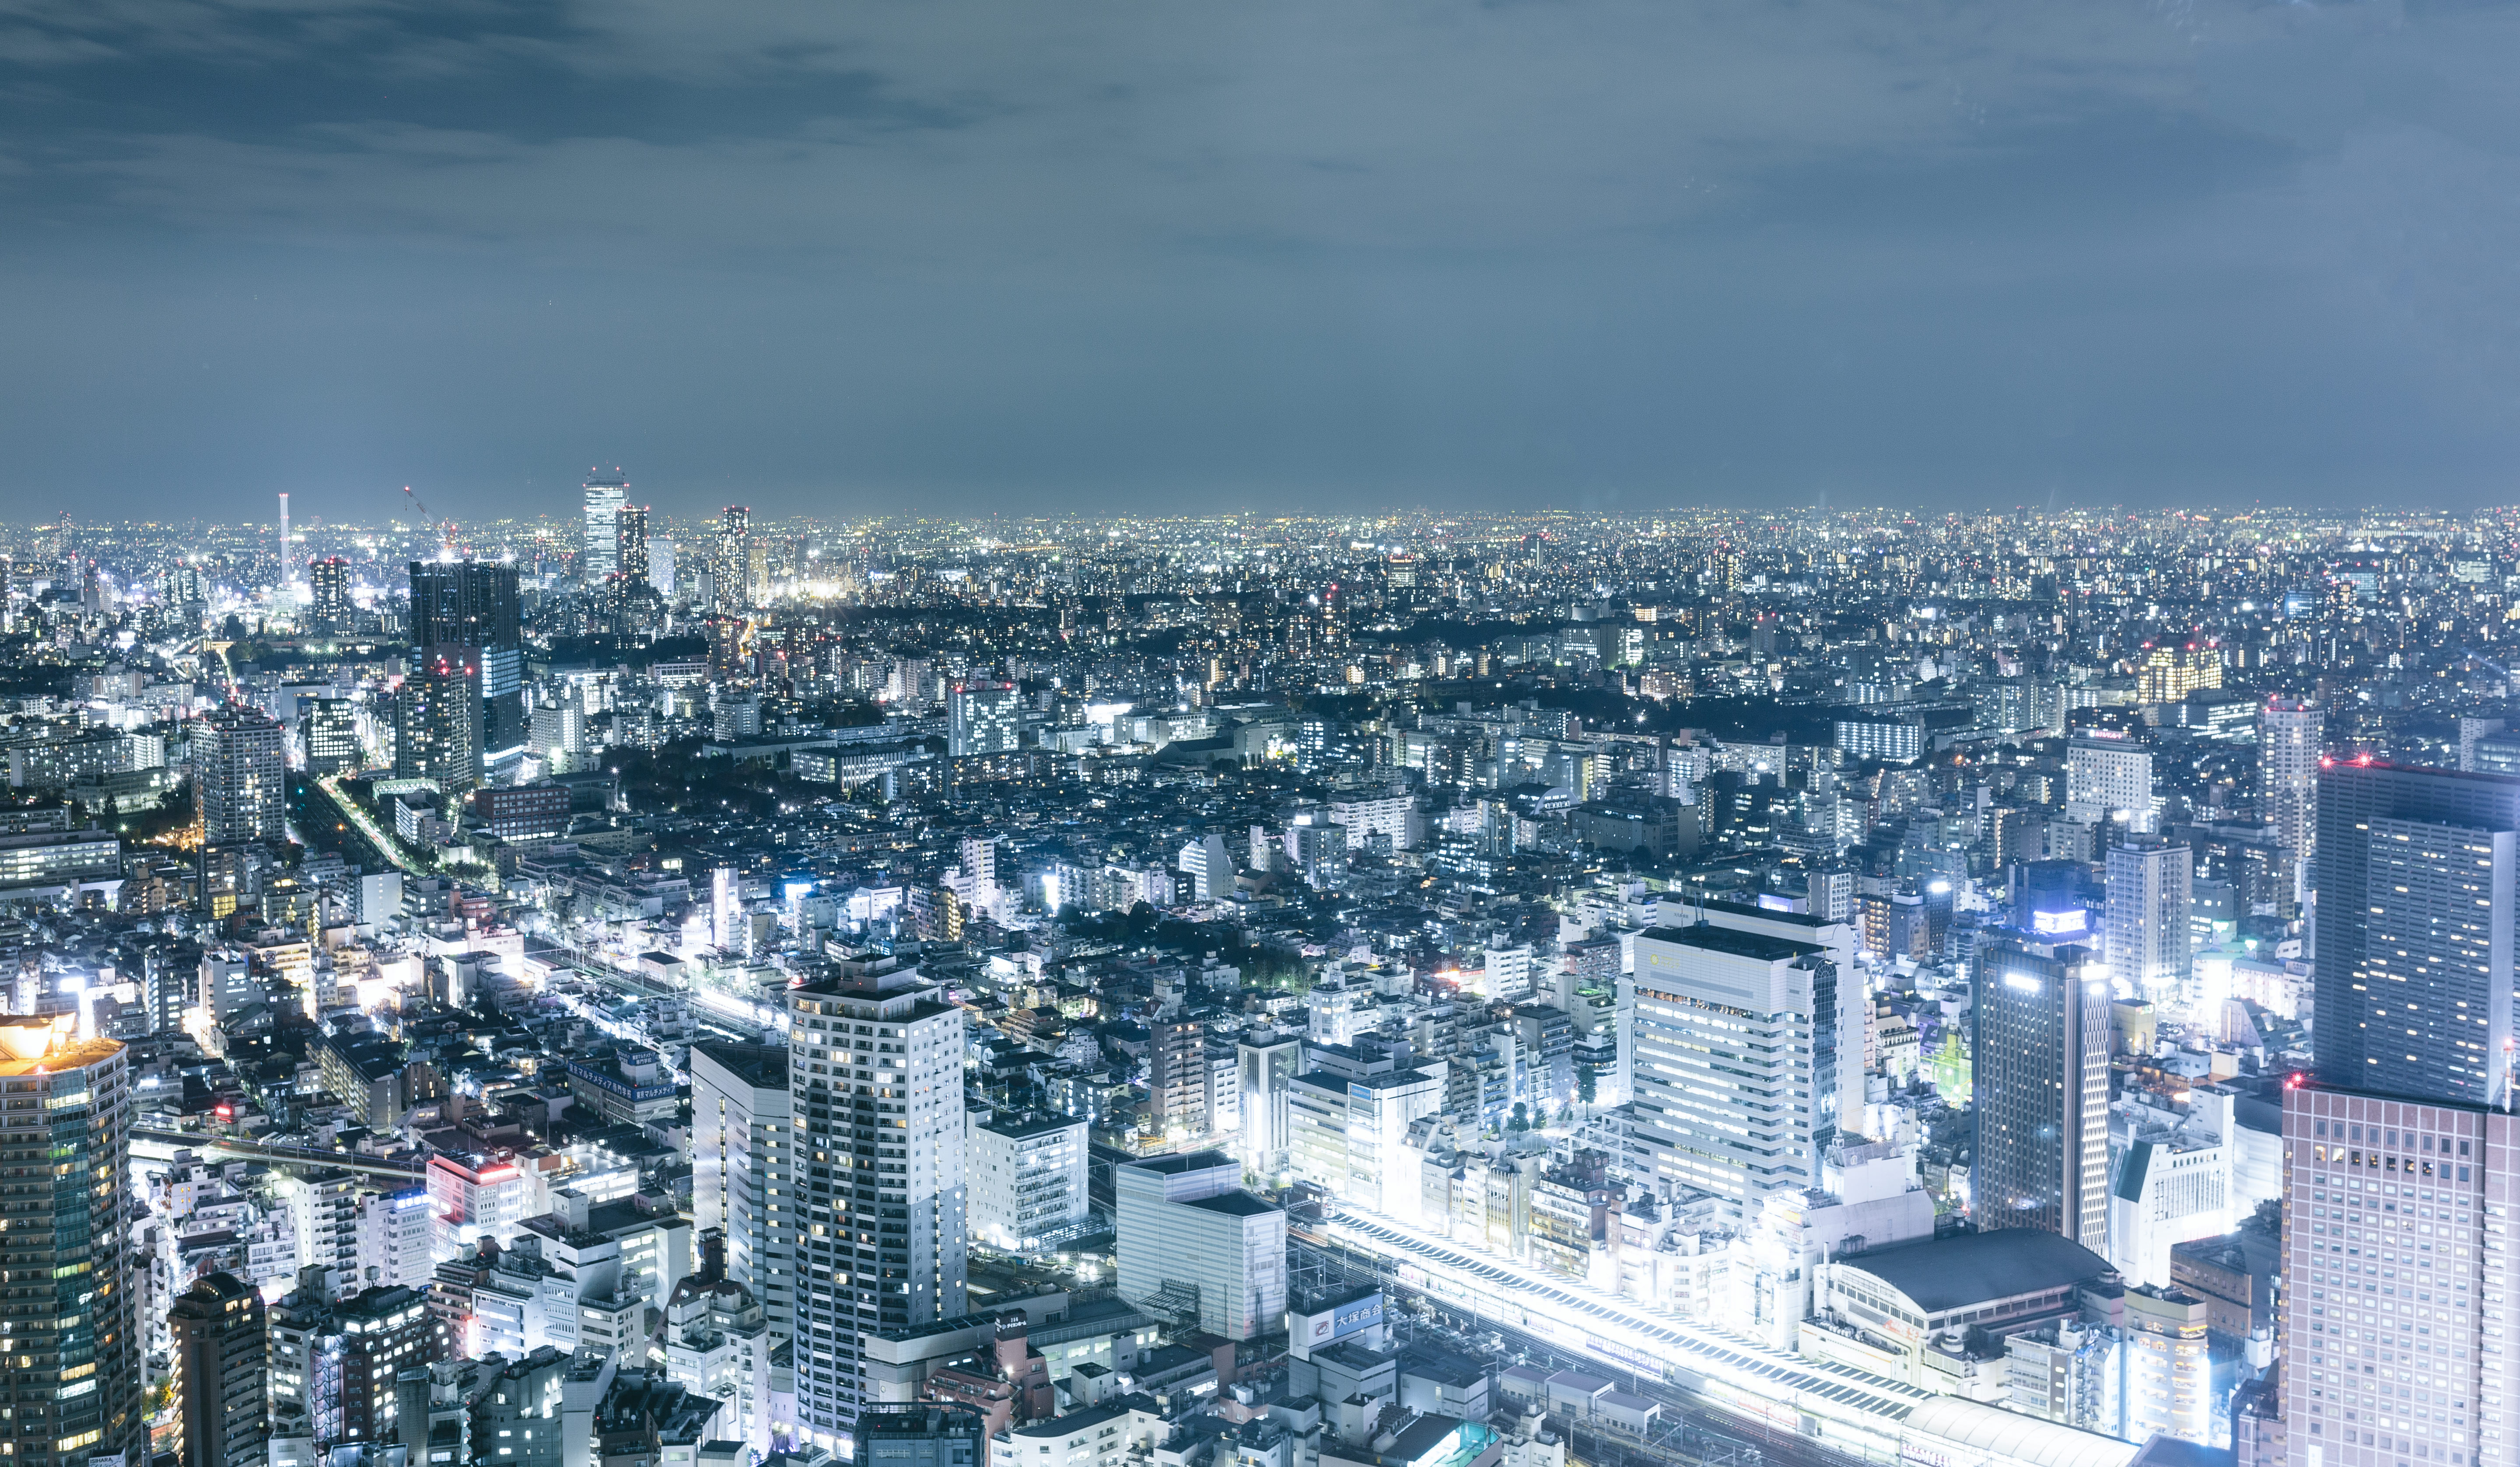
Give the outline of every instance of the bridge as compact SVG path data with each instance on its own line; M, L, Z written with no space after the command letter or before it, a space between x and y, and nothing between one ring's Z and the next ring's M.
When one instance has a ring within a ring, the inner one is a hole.
M232 1139L198 1134L134 1127L130 1134L133 1156L147 1160L171 1161L178 1150L190 1150L203 1158L255 1160L276 1164L330 1168L418 1182L427 1171L424 1164L390 1160L352 1152Z

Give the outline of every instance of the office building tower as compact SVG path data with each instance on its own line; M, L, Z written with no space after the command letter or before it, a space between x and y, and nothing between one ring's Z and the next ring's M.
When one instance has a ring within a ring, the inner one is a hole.
M1635 950L1636 1019L1633 1079L1639 1141L1652 1161L1657 1179L1734 1200L1752 1217L1767 1195L1812 1186L1815 1123L1822 1099L1812 1082L1818 1016L1837 1013L1840 977L1826 948L1817 943L1698 923L1688 927L1656 926L1637 935Z
M961 757L1012 751L1019 748L1022 726L1022 697L1019 689L1011 685L988 683L956 684L949 697L949 753Z
M2260 813L2275 825L2278 843L2300 858L2308 858L2315 844L2318 778L2322 742L2324 710L2314 702L2277 698L2270 699L2260 713Z
M650 577L650 507L623 505L615 512L615 551L613 572L636 584L647 584Z
M213 846L256 842L276 842L285 838L287 778L281 727L259 709L231 705L200 719L193 744L196 804L204 845Z
M299 718L299 735L307 772L315 777L358 769L365 763L358 734L357 705L348 698L308 698L302 703Z
M518 571L513 565L474 561L416 562L410 564L412 623L409 633L416 666L428 654L450 648L468 649L478 678L480 746L488 763L523 749L529 733L522 685L523 667Z
M2330 1085L2373 1092L2465 1104L2499 1104L2508 1090L2512 1036L2513 831L2520 830L2520 778L2359 762L2330 764L2320 775L2318 797L2315 1026L2318 1074Z
M670 598L676 594L678 546L676 541L668 539L652 539L648 542L647 577L650 584L662 596Z
M266 1375L268 1370L265 1309L258 1291L221 1270L196 1280L170 1310L172 1396L180 1417L181 1467L261 1467L266 1455Z
M480 782L483 757L479 664L466 647L433 647L415 652L413 668L393 694L395 778L430 780L447 797L467 793Z
M380 1285L334 1298L333 1289L351 1287L339 1274L309 1267L270 1315L272 1417L276 1435L310 1438L319 1448L345 1443L393 1441L400 1402L395 1382L402 1369L428 1363L432 1347L430 1313L419 1290Z
M308 564L308 577L310 589L309 619L316 629L329 632L343 632L351 629L354 607L350 598L348 561L336 556L313 558Z
M1240 1188L1241 1164L1220 1150L1125 1162L1115 1169L1116 1284L1123 1298L1148 1301L1178 1318L1195 1317L1197 1328L1235 1341L1249 1340L1282 1328L1286 1302L1286 1216L1281 1209Z
M1981 1230L2026 1227L2057 1233L2098 1254L2107 1247L2109 1054L2111 999L2108 977L2087 950L2013 937L1980 941L1973 966L1972 1046L1974 1118L1971 1182L1976 1222Z
M989 1445L986 1419L972 1406L922 1402L875 1406L863 1413L852 1432L855 1442L852 1459L859 1463L883 1462L889 1467L987 1467Z
M2103 934L2109 974L2119 994L2162 1006L2190 1000L2191 948L2192 855L2188 847L2157 836L2136 835L2114 840L2107 849Z
M186 632L200 631L207 620L207 584L200 568L190 563L178 563L164 573L160 591L165 619L170 626Z
M583 484L583 545L580 579L587 586L601 586L605 578L619 568L617 546L617 518L625 503L629 483L616 469L610 474L592 473Z
M1239 1144L1247 1176L1273 1180L1287 1166L1289 1085L1302 1068L1302 1040L1298 1034L1283 1031L1245 1035L1237 1042L1238 1099L1241 1109Z
M903 1330L965 1312L967 1276L963 1008L944 1001L915 968L850 964L838 975L791 989L788 1074L798 1170L811 1172L795 1183L804 1211L788 1224L801 1245L797 1268L818 1283L796 1297L796 1424L801 1437L834 1450L867 1398L860 1357L860 1333Z
M723 509L710 569L720 609L742 610L750 605L747 594L749 557L748 507L730 506Z
M744 1287L761 1308L772 1340L788 1341L794 1333L796 1229L799 1220L788 1212L797 1187L788 1047L706 1040L691 1049L693 1194L696 1228L703 1234L716 1230L724 1236L726 1277Z
M2402 1461L2470 1467L2509 1461L2509 1443L2520 1439L2520 1359L2507 1343L2520 1325L2520 1258L2509 1245L2509 1215L2520 1197L2520 1118L2495 1107L2402 1099L2321 1084L2287 1089L2283 1117L2286 1217L2277 1336L2284 1344L2280 1385L2287 1461L2297 1467L2394 1467Z
M19 1389L12 1418L17 1438L13 1463L25 1467L85 1467L93 1458L120 1453L125 1462L146 1461L149 1449L134 1259L124 1232L131 1095L124 1046L109 1040L78 1040L67 1018L0 1017L0 1091L14 1104L0 1115L0 1162L13 1176L8 1230L0 1231L0 1264L15 1291L10 1328L12 1367L47 1381L94 1383L77 1391Z
M2131 832L2151 832L2156 825L2152 753L2147 745L2122 734L2095 732L2072 739L2067 753L2066 813L2070 819L2087 823L2118 826Z

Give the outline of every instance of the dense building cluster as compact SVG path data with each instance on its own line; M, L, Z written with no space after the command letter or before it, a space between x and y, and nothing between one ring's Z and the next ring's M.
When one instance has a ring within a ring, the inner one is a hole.
M2501 517L1833 513L841 522L652 516L613 470L546 521L257 527L54 524L7 532L0 827L0 1276L1 1452L37 1467L170 1453L197 1467L748 1467L873 1456L907 1467L1552 1467L1611 1455L2118 1465L2192 1447L2312 1467L2499 1463L2520 1434L2506 1224L2520 1182L2510 1120L2520 749L2503 651L2520 630L2520 539Z

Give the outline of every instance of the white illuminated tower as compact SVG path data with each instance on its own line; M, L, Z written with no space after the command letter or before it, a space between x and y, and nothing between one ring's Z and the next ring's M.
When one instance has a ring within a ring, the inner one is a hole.
M834 1450L874 1392L864 1373L861 1340L877 1331L894 1335L965 1313L968 1305L966 1130L963 1078L964 1009L946 1001L915 969L847 965L855 971L791 990L788 1077L798 1210L781 1213L793 1232L799 1275L813 1282L795 1296L795 1422L800 1437Z
M628 480L616 469L609 475L592 472L583 485L584 539L581 580L589 586L601 586L605 577L618 569L618 514L626 503Z
M2289 902L2300 867L2314 856L2317 827L2317 793L2324 713L2316 703L2274 698L2262 709L2259 744L2261 813L2275 825L2277 841L2288 862L2280 884Z

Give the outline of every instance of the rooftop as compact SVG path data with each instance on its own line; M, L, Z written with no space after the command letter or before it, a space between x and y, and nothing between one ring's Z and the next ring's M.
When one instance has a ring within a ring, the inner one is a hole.
M1684 928L1660 926L1645 929L1640 937L1762 961L1782 961L1826 952L1822 946L1700 922Z
M1990 1302L2070 1286L2112 1272L2106 1260L2060 1235L2031 1228L2010 1228L1901 1245L1841 1258L1840 1265L1868 1272L1899 1291L1930 1315Z

